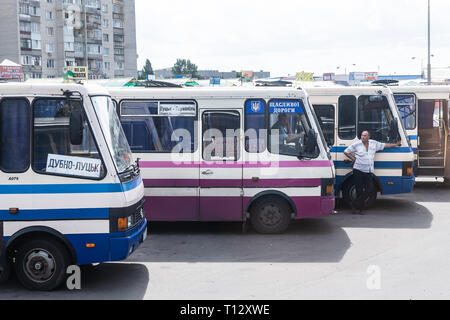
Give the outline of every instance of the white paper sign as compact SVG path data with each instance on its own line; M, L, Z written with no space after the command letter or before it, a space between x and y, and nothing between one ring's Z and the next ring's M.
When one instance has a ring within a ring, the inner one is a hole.
M158 114L160 115L169 116L195 116L196 114L196 108L195 104L168 104L164 103L163 105L162 102L159 106L159 110Z
M48 154L46 168L46 172L53 173L85 177L99 178L101 174L101 160L97 159L78 157L52 154Z

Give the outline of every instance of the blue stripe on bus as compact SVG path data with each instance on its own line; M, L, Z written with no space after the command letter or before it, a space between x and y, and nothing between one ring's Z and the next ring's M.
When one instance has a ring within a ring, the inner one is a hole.
M109 193L122 192L121 184L40 184L36 185L0 185L0 194L54 194L77 193Z
M52 220L76 220L99 219L109 219L109 208L80 208L76 209L39 209L21 210L16 214L10 214L8 210L0 210L0 221L29 221Z
M374 165L375 169L402 169L402 162L394 161L375 161ZM352 163L351 162L347 163L343 161L334 161L335 167L340 169L345 168L352 169L353 167Z
M416 135L410 135L408 136L410 140L418 140L418 136Z
M411 147L398 147L394 148L391 148L387 149L377 152L378 153L412 153L413 151ZM343 152L348 148L345 146L340 146L336 147L332 147L330 151L330 152L337 153Z
M133 190L142 183L142 178L140 177L127 183L119 184L49 184L27 185L0 185L0 194L69 194L92 193L116 193Z
M132 181L125 183L122 184L123 191L129 191L134 189L138 187L142 182L142 178L140 175L139 177Z
M408 193L412 191L414 186L415 178L414 176L377 176L381 184L383 190L382 194L384 195ZM338 196L342 181L345 176L336 176L335 191L336 189L336 196Z

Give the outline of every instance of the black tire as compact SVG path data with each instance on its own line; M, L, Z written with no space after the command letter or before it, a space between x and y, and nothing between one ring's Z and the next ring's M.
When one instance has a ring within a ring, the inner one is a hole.
M278 197L269 196L261 199L252 205L251 212L251 218L250 218L253 229L259 233L266 234L278 234L286 231L290 223L291 219L290 215L291 211L290 207L286 201Z
M63 245L56 241L51 241L47 239L35 239L23 243L18 247L14 266L17 278L24 287L31 290L48 291L54 290L60 286L66 278L66 271L70 261L68 251Z
M11 272L11 267L10 263L5 261L4 263L0 263L0 284L7 282L10 278ZM1 257L0 259L1 261Z
M444 181L443 182L445 186L450 186L450 178L446 177L444 177Z
M353 203L356 199L356 187L353 179L351 177L350 180L346 182L346 183L343 188L343 198L347 205L352 208L353 207ZM377 198L377 190L376 185L372 182L373 183L372 190L368 197L365 201L365 209L371 208L374 205Z

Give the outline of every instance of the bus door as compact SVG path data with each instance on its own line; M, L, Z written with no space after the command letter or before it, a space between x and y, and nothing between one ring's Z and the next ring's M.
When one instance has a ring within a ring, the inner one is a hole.
M320 126L327 144L328 148L332 151L336 151L336 148L333 148L335 141L335 122L336 116L335 112L336 108L334 104L314 104L313 107L317 117ZM337 152L332 152L333 160L336 161L337 159Z
M200 220L205 221L237 221L242 220L242 204L243 194L242 183L243 165L241 147L241 137L243 136L241 123L242 113L242 109L230 109L226 111L212 110L200 110L202 125L201 124L202 136L202 158L200 162Z
M445 168L446 147L448 130L447 127L448 125L444 116L447 114L447 100L429 99L425 99L423 100L419 100L418 107L418 134L419 138L418 153L418 161L419 169L423 169L427 170L429 174L437 174Z
M407 93L401 93L399 94L394 94L394 97L403 126L406 131L411 146L413 150L415 155L414 172L415 176L417 173L417 165L418 139L417 116L417 100L415 94Z

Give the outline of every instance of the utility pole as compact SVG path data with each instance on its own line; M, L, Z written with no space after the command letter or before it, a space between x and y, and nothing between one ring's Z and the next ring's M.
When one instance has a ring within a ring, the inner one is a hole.
M431 27L430 23L431 15L430 4L430 0L428 0L428 63L427 67L428 75L428 85L431 85L431 41L430 37L431 33Z

